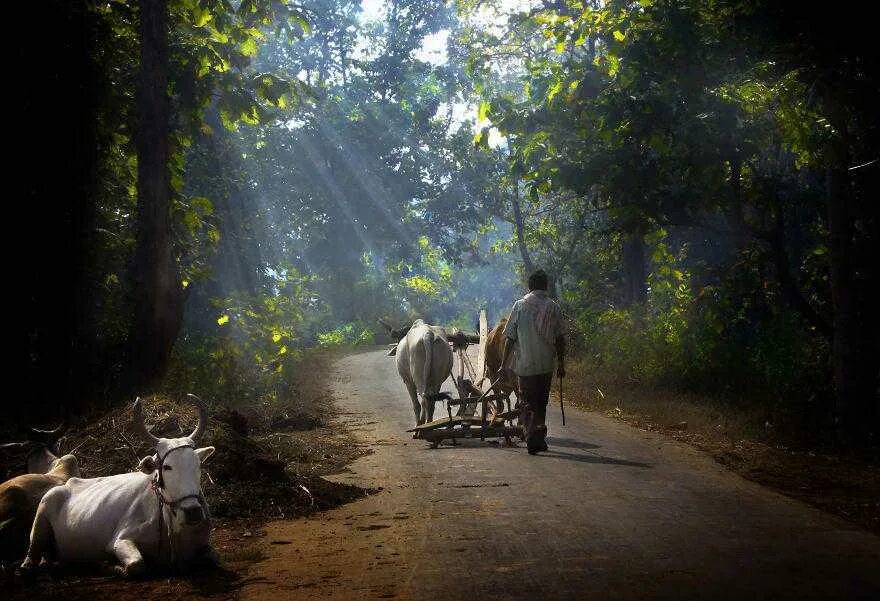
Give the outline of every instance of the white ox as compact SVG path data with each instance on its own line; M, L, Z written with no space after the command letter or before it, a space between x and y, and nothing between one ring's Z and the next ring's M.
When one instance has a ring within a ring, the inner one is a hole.
M99 561L115 555L123 575L132 576L144 571L145 561L172 566L180 566L197 559L215 560L216 554L209 544L210 516L200 485L201 463L214 452L214 447L196 448L195 444L204 432L207 424L207 412L202 402L190 394L190 401L197 407L199 415L198 425L189 437L170 439L154 437L145 426L140 399L133 406L133 428L156 447L156 455L142 459L136 472L89 479L71 478L66 484L51 489L40 502L31 532L28 554L22 565L23 570L33 569L42 559L54 558L62 562Z
M398 372L406 386L412 401L416 425L420 425L433 419L435 401L445 398L450 398L448 394L438 392L441 386L451 372L453 361L453 355L443 327L429 325L420 319L415 321L409 330L399 342L395 352Z

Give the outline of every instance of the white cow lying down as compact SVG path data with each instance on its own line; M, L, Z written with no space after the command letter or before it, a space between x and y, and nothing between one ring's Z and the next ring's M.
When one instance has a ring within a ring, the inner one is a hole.
M441 385L451 373L453 362L453 355L443 327L426 324L423 320L417 319L407 333L399 342L395 353L398 371L406 386L412 401L416 425L420 425L433 419L434 403L448 394L439 392Z
M214 447L195 448L195 444L204 432L208 414L200 400L190 396L199 411L199 422L191 436L176 439L156 438L146 429L139 398L133 406L133 427L156 447L156 455L141 459L138 472L88 479L73 478L46 493L39 505L30 536L30 545L22 570L33 569L41 560L53 557L62 562L101 561L112 555L118 559L121 572L129 576L143 572L145 561L176 567L199 558L215 559L216 555L210 545L210 516L200 485L201 463L214 452Z

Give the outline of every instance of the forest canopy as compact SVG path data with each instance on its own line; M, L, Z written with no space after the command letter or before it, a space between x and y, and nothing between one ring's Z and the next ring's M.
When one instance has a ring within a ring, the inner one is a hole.
M387 342L380 320L399 326L417 317L470 330L483 307L496 322L523 291L523 275L543 267L570 323L571 346L581 359L637 383L697 391L732 404L758 404L805 429L848 443L876 443L879 420L880 335L874 290L877 273L880 82L869 23L848 13L760 0L462 0L458 2L353 0L86 0L16 5L15 22L41 24L14 53L14 221L25 224L24 249L16 245L12 315L25 394L13 407L21 422L113 405L150 391L193 392L219 402L284 396L297 358L312 348Z

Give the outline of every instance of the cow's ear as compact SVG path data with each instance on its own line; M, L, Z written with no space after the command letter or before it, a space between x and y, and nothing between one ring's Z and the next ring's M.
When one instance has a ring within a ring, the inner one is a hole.
M148 456L141 459L137 467L137 470L147 474L151 474L157 469L155 456Z
M211 446L207 447L200 448L195 450L195 452L201 462L203 462L214 453L216 447Z

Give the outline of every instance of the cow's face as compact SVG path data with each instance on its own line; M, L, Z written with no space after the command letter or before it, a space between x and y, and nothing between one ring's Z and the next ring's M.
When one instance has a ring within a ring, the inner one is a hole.
M160 439L157 445L157 456L165 459L156 466L161 483L163 496L170 502L180 501L175 508L184 523L188 525L198 524L207 518L207 513L201 502L201 463L215 451L214 447L193 448L191 439Z
M155 481L166 504L171 507L176 525L186 524L190 526L200 524L207 519L207 508L203 506L204 500L201 494L201 463L214 452L214 447L195 448L195 444L205 431L207 423L207 411L202 401L193 395L188 395L189 400L197 408L199 416L198 423L192 434L187 437L171 439L154 437L145 426L140 399L136 400L133 409L132 427L156 447L156 455L142 460L138 469L147 473L155 473Z

